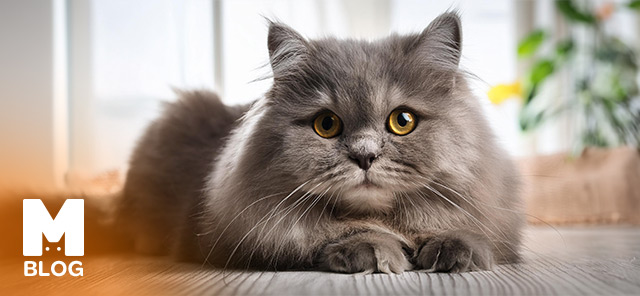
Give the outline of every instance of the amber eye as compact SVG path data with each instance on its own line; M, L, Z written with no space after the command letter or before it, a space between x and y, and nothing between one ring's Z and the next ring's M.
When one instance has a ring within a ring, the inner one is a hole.
M395 110L389 115L388 126L389 130L395 134L400 135L407 135L415 129L416 123L416 118L414 114L408 111L404 110Z
M323 113L316 117L313 124L314 129L316 133L322 137L327 138L331 138L336 136L340 133L342 129L342 125L340 120L338 116L331 112L328 111Z

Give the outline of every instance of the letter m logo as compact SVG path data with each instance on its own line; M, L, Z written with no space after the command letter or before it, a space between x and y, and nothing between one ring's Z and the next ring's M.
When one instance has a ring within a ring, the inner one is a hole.
M40 199L23 199L23 256L42 256L42 252L43 243L42 238L43 234L49 242L54 243L59 242L64 233L65 236L65 256L84 256L84 200L80 199L70 199L66 200L54 220Z

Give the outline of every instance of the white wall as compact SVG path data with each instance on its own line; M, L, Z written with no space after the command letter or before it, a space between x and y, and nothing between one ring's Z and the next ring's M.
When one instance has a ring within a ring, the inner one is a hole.
M54 45L54 31L60 27L54 26L54 12L59 13L64 10L54 10L61 1L17 0L2 0L0 4L0 188L20 186L41 185L50 187L62 183L60 172L66 170L66 147L66 133L64 108L56 108L55 104L65 97L64 68L58 68L59 79L54 81L54 57L60 57L61 44Z

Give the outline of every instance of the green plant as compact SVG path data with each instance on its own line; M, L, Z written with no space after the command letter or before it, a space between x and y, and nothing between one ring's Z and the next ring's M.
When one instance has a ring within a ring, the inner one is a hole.
M621 40L605 31L603 27L611 15L620 9L631 9L640 11L640 0L635 0L622 5L607 3L597 9L589 7L579 7L571 0L556 1L556 7L569 25L569 36L561 39L551 38L551 32L544 30L535 30L519 42L517 51L519 59L530 65L519 83L510 88L494 89L489 93L490 99L496 103L504 99L505 95L504 90L517 90L522 98L522 107L518 117L521 130L526 132L534 130L546 121L561 116L568 116L575 123L579 137L575 142L575 148L577 152L588 146L613 146L628 145L637 146L640 142L640 100L638 86L638 66L636 54L631 48ZM550 100L548 93L542 91L554 81L556 86L565 82L568 88L560 101L557 97Z

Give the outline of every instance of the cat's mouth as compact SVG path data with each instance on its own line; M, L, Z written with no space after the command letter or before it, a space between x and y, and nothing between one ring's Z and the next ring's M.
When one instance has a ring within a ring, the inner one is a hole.
M363 213L384 211L392 208L393 194L385 188L383 180L379 180L373 181L370 177L366 176L363 178L355 181L348 189L341 193L344 201L349 208L353 211Z
M359 184L355 187L361 188L368 189L376 188L380 188L381 186L373 182L369 177L365 175L364 180Z

